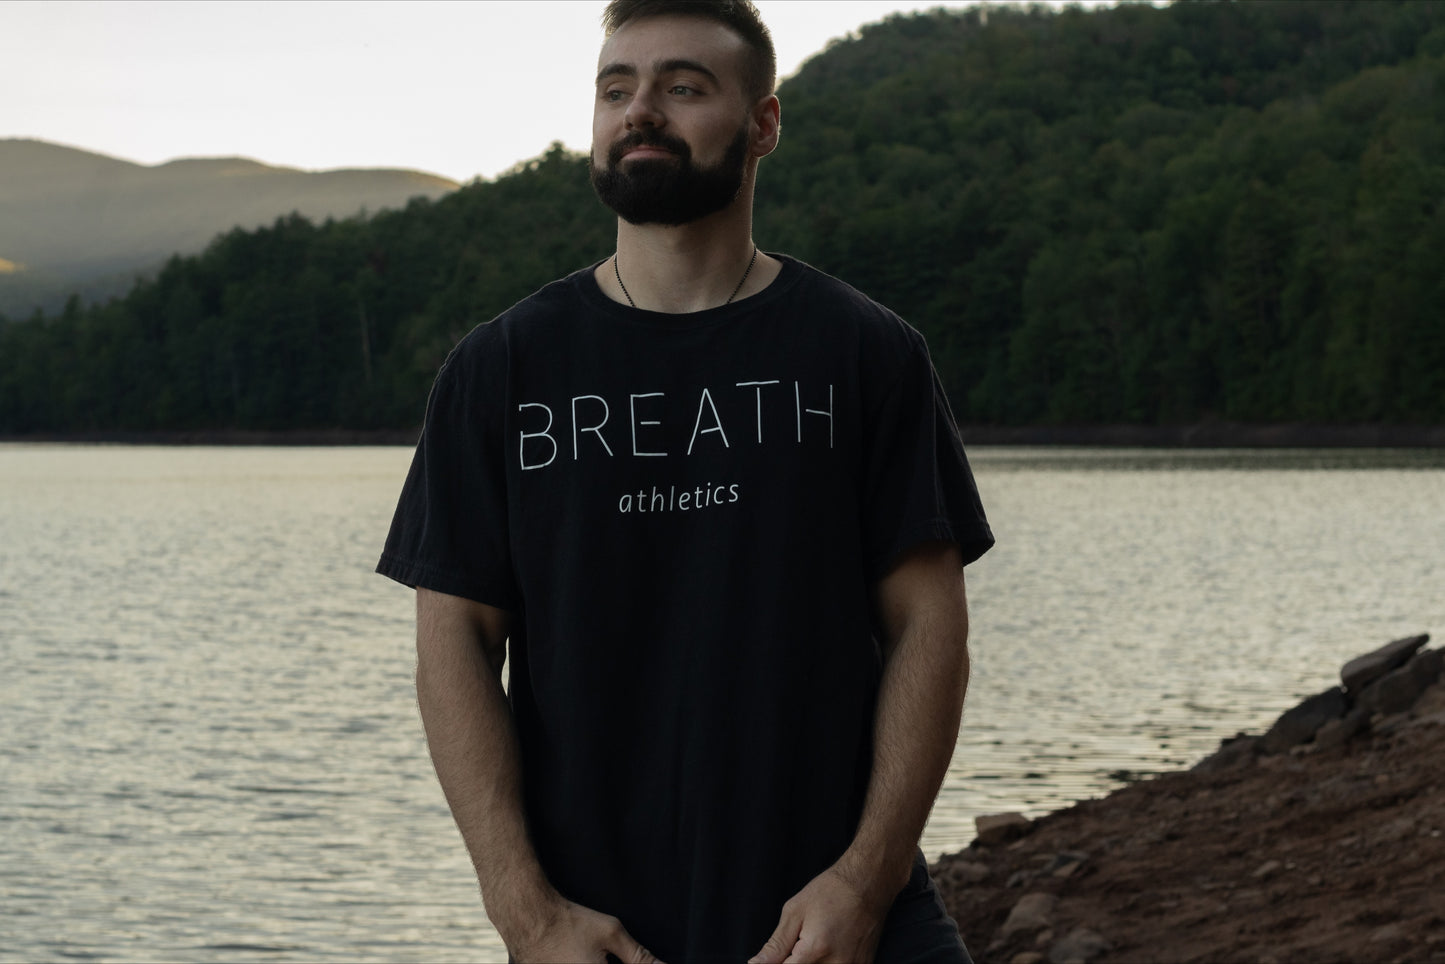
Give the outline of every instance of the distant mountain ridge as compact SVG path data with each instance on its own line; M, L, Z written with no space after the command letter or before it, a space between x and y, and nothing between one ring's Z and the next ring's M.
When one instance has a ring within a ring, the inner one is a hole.
M115 294L129 286L132 275L155 267L172 255L197 253L217 234L235 227L256 228L294 211L316 221L403 206L413 196L434 199L459 187L455 181L429 173L405 170L363 169L316 172L273 166L242 157L178 159L151 167L89 151L32 139L0 139L0 264L0 312L21 316L39 306L49 307L75 289L95 295L97 286Z

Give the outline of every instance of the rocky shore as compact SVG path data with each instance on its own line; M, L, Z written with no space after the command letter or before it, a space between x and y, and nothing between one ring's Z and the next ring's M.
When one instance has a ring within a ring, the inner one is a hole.
M976 841L932 867L947 904L979 964L1158 962L1445 962L1445 650L1426 648L1428 636L1398 640L1344 665L1340 684L1291 708L1265 734L1238 734L1190 770L1145 780L1033 821L1013 813L979 817Z

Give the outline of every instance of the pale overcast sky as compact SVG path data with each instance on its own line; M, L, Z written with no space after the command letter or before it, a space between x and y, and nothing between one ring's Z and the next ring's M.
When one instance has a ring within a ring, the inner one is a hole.
M151 165L184 156L246 156L271 164L304 168L397 167L430 171L460 181L479 175L489 177L542 152L554 139L584 150L590 139L591 87L601 35L602 0L532 0L528 2L442 2L375 0L0 0L0 137L36 137ZM832 39L896 11L967 6L971 3L898 0L758 0L778 48L780 75L787 76Z

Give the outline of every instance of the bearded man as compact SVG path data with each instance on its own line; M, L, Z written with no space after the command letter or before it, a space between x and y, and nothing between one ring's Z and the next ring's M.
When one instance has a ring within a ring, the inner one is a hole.
M795 259L758 250L750 234L757 163L778 145L780 121L771 38L749 2L617 0L608 7L595 93L592 174L598 196L619 215L615 254L538 292L463 338L436 376L423 432L378 571L417 589L418 697L435 767L478 874L486 910L515 960L565 961L963 961L967 953L930 880L917 842L954 748L968 672L964 567L993 543L955 426L920 335L883 306Z

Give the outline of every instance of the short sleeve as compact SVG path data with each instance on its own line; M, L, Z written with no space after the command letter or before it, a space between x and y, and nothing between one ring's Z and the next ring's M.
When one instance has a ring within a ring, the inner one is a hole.
M900 374L883 394L880 405L865 415L863 526L870 579L882 578L903 551L925 541L953 541L959 546L965 566L980 557L995 543L949 404L920 336L910 351Z
M437 375L428 402L425 423L376 571L410 587L422 587L515 611L521 606L513 570L508 532L507 485L501 401L505 386L486 376L487 370L498 366L469 364L464 352L466 340L449 357Z

